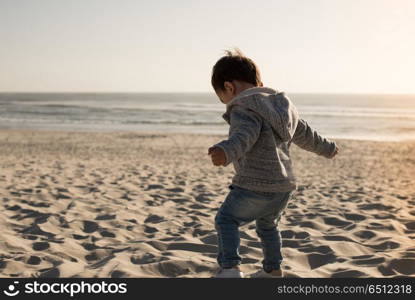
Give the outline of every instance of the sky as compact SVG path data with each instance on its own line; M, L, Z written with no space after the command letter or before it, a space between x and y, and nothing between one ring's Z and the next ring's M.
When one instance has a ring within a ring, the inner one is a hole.
M224 54L224 50L236 47L257 63L260 68L264 85L289 92L304 93L390 93L415 94L415 0L283 0L263 1L241 0L177 1L155 0L0 0L0 91L18 92L212 92L210 80L212 66Z

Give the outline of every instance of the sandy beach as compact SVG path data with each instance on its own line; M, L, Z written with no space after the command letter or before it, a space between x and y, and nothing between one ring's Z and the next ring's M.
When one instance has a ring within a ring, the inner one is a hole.
M207 154L207 148L225 137L218 135L175 134L126 132L106 133L15 130L0 130L0 277L211 277L216 270L216 233L214 227L214 217L219 206L226 196L234 167L213 167ZM337 140L342 153L332 161L303 151L295 146L291 148L299 187L279 225L283 237L284 271L287 277L382 277L415 276L415 142L380 142ZM242 270L248 274L258 270L262 259L261 247L253 223L241 228L241 253L243 257Z

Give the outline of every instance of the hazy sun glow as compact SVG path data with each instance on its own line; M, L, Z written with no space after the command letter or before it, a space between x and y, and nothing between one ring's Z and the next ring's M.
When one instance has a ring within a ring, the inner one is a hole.
M415 93L414 75L415 65L415 0L304 0L255 2L246 0L179 1L93 0L58 1L54 0L1 0L0 5L0 91L152 91L157 92L180 91L211 91L209 79L212 66L225 49L236 46L257 62L261 69L265 85L291 92L411 93Z

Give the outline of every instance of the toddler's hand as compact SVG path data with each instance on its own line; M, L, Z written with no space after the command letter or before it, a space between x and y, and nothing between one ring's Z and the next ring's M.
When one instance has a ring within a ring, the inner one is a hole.
M226 156L224 152L221 148L212 146L208 150L208 155L211 155L211 158L213 165L218 166L223 166L226 162Z
M335 157L338 153L339 152L339 148L336 146L335 150L332 155L333 156L329 157L331 159Z

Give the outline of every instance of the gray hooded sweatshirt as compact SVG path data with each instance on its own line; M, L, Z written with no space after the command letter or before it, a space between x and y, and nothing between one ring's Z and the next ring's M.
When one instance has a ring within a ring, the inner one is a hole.
M292 142L303 149L328 158L332 157L336 147L335 143L322 137L303 120L299 118L296 108L286 95L273 89L264 87L254 87L245 90L240 93L228 103L223 117L230 126L228 139L214 145L223 149L226 156L225 167L232 162L236 173L232 180L232 185L258 192L285 192L295 190L297 186L289 151Z

